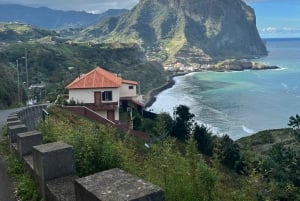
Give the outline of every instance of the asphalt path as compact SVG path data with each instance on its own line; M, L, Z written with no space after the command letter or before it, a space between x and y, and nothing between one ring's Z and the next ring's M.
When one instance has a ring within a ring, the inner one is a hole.
M5 162L0 152L0 201L16 201L15 197L14 196L14 189L13 182L9 175L7 173L6 169L7 167ZM0 110L0 131L1 131L3 126L6 125L7 116L12 113L16 112L17 111L21 109L19 107L18 109ZM0 136L0 140L4 140L2 136L1 134Z

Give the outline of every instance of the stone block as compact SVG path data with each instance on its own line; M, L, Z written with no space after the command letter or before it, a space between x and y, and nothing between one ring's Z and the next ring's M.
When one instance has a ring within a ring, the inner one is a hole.
M17 141L17 137L16 135L20 133L23 133L28 131L27 126L23 124L16 124L18 125L8 126L8 137L10 144L12 143L16 143Z
M41 145L33 146L33 165L35 173L43 199L47 201L46 196L46 182L55 179L62 177L71 176L75 175L75 166L73 150L72 146L69 145L62 142L55 142Z
M35 131L28 131L30 132L26 132L17 134L17 144L19 153L21 157L25 155L31 154L32 152L33 146L40 145L42 144L42 136L41 132Z
M125 172L125 171L116 168L113 169L75 180L75 185L76 201L139 201L143 201L147 200L156 201L165 201L164 191L159 187L152 184L138 177Z
M67 176L69 177L65 177L56 179L46 182L46 190L45 188L46 201L75 201L75 195L74 180L78 178L77 176Z
M34 168L38 176L41 180L46 181L57 178L62 177L73 175L75 174L75 166L73 150L72 146L69 145L62 142L55 142L41 145L33 146L33 154Z
M20 124L21 124L23 123L19 120L15 120L17 121L9 121L7 122L7 126L12 126Z
M12 121L16 121L19 120L18 116L9 116L7 119L7 123Z
M22 157L24 166L25 169L34 180L38 182L39 181L37 176L34 170L33 163L33 154L29 154L31 155L27 155L23 156L23 159Z
M18 113L12 113L7 116L10 117L18 116Z

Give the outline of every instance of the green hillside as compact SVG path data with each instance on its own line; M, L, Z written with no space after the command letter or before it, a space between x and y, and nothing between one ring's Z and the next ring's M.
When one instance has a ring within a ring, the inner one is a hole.
M260 175L260 180L263 179L266 184L265 189L260 190L266 194L268 194L272 200L293 200L297 201L300 200L300 168L299 170L300 162L300 137L299 128L294 129L290 128L284 129L269 130L258 132L257 134L239 139L237 142L243 148L243 152L249 157L254 165L255 169Z
M11 72L7 78L16 84L17 80L16 67L16 60L19 59L20 81L22 83L26 81L26 73L24 56L26 47L28 59L28 67L29 87L31 84L46 83L46 98L53 101L58 93L66 93L64 87L73 79L80 74L85 73L98 66L102 67L114 73L121 74L123 78L135 80L141 83L141 91L144 93L151 89L162 85L166 80L166 76L160 64L155 62L147 62L144 54L136 45L120 44L91 45L86 43L78 44L69 44L59 41L54 41L56 44L40 43L30 43L14 44L2 47L0 54L0 67L7 69ZM22 84L21 89L25 88Z
M24 96L21 95L25 91L20 91L20 96L19 98L18 95L18 87L17 82L16 71L15 69L11 69L7 67L5 67L1 65L0 68L0 108L4 108L10 106L17 105L19 100L24 100Z
M0 42L5 42L9 43L16 42L22 42L32 40L40 39L44 37L51 36L53 37L58 36L56 32L48 30L37 28L30 25L15 23L0 23Z

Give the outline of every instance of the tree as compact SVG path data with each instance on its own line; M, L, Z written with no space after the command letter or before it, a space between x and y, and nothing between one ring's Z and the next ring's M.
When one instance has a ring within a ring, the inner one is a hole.
M300 127L300 117L297 113L294 118L294 116L291 116L289 119L288 127L289 126L290 126L295 129L299 129Z
M290 147L286 147L281 143L272 146L272 148L267 152L267 156L263 162L264 172L268 172L268 178L271 182L273 181L275 185L274 193L277 197L275 199L281 198L285 198L288 200L298 200L300 196L300 190L299 192L300 184L300 172L299 168L300 162L300 155L297 151Z
M221 139L221 161L222 163L230 168L235 169L237 163L240 159L240 149L237 143L234 142L228 135L224 135Z
M159 138L163 138L169 135L170 135L171 132L173 127L173 120L171 116L167 113L161 113L157 115L156 119L155 132L155 136Z
M17 92L18 85L17 84L14 80L13 74L10 72L7 66L1 66L0 71L0 108L4 108L9 107L18 103L19 95Z
M172 131L171 136L175 137L180 140L184 140L188 139L189 135L191 132L194 119L193 119L195 115L189 112L190 108L184 105L179 105L174 109L174 113L173 113L175 121L174 124Z
M298 142L300 142L300 117L297 113L294 118L294 116L291 116L289 119L288 127L289 126L291 126L293 128L295 137Z
M174 116L175 118L179 118L184 121L187 122L191 121L196 116L193 114L189 112L190 108L184 105L180 105L176 107L174 111Z
M194 138L197 144L198 151L209 156L212 156L214 145L212 134L209 131L204 125L198 126L200 125L195 124L194 133Z

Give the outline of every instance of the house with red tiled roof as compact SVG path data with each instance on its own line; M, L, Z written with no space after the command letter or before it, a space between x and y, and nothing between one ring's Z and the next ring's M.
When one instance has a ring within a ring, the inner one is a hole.
M129 108L135 106L142 108L143 104L138 101L137 90L138 82L122 79L122 78L99 67L98 67L85 74L78 77L68 85L66 87L69 91L69 101L73 100L77 103L79 103L91 109L96 112L103 117L112 121L117 122L119 121L119 110L121 109L126 111Z

